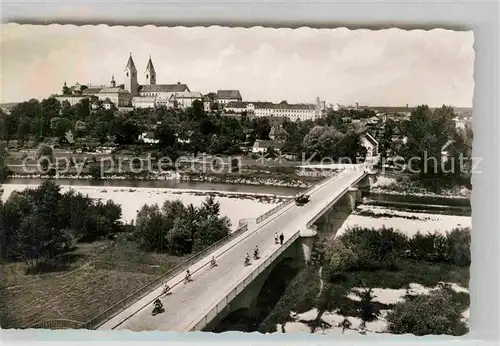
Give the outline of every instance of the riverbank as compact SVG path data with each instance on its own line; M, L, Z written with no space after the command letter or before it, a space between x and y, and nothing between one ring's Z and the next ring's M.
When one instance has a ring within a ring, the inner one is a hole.
M43 172L35 165L29 165L25 167L21 165L12 165L8 167L12 170L11 179L55 179L101 181L108 180L166 181L185 182L198 182L218 184L256 185L298 188L307 188L324 179L322 175L300 175L294 166L276 166L268 167L264 165L260 166L244 166L235 171L223 170L219 172L203 167L199 169L192 169L188 167L180 167L180 171L170 170L138 169L120 169L119 173L113 169L95 164L92 167L71 167L55 170L51 173Z
M464 185L457 185L450 187L444 186L437 191L433 191L427 187L423 186L422 182L412 180L407 176L396 177L392 176L379 175L376 182L371 186L370 193L389 193L395 195L410 195L416 197L434 197L439 198L439 197L463 199L470 199L472 195L472 190L468 187Z
M461 266L448 263L434 263L429 261L412 259L398 259L392 268L383 262L370 270L352 270L333 282L327 269L332 263L328 260L324 262L322 253L329 248L352 228L379 229L394 229L409 237L413 237L418 233L424 235L434 233L445 235L453 229L471 229L471 217L423 212L399 210L382 206L361 204L350 214L333 236L330 228L336 223L335 216L318 228L318 237L313 252L311 265L303 269L288 286L286 291L271 313L259 327L259 331L285 333L304 332L325 335L367 335L387 333L389 325L388 316L396 309L406 309L405 304L411 304L412 299L418 299L425 303L444 295L451 303L447 312L456 317L457 328L452 331L460 335L466 332L469 313L469 297L468 284L470 275L468 266ZM362 306L360 294L371 288L372 302L379 314L374 320L363 325L360 313ZM342 327L348 324L347 329Z
M170 174L136 175L132 174L112 175L106 175L102 178L96 179L96 177L91 175L62 174L53 176L49 175L33 174L12 174L10 179L25 179L29 180L38 179L52 179L97 181L114 180L128 180L151 181L168 181L189 182L199 182L217 184L252 185L258 185L297 188L307 188L322 180L322 177L306 177L302 179L290 179L284 180L280 178L243 176L233 175L223 175L191 174L169 173Z

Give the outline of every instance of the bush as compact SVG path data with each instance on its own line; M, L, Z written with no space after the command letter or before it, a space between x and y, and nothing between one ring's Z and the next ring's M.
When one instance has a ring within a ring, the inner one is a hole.
M353 251L357 254L359 260L357 262L358 269L371 270L381 268L391 269L396 267L398 259L407 258L438 263L447 263L457 265L464 267L470 265L470 246L471 242L470 229L454 229L450 232L443 234L435 232L428 234L424 234L418 233L414 236L410 238L406 236L398 231L391 228L383 228L378 230L372 229L355 227L350 229L338 238L345 246ZM334 244L331 251L337 246Z
M346 272L357 269L358 260L359 260L358 254L344 244L342 240L335 240L330 252L328 264L327 269L328 275L332 281L337 279L341 275Z
M378 230L372 229L355 227L350 229L339 238L349 247L354 250L363 261L367 263L374 262L372 263L383 262L390 264L398 258L401 258L408 248L408 237L394 229L390 228L383 228Z
M109 235L121 230L121 207L109 201L105 204L93 200L81 194L77 194L72 190L61 195L60 187L48 180L35 189L28 189L24 191L12 194L0 210L0 219L2 228L0 232L0 257L9 260L19 261L23 260L33 267L41 263L50 261L61 254L72 250L76 241L92 241Z
M174 255L183 255L200 251L209 246L222 239L230 234L230 221L225 217L220 217L220 207L219 203L215 201L213 197L207 197L204 203L198 209L192 205L185 206L179 201L166 201L161 209L156 205L150 206L145 205L138 213L134 234L135 239L143 246L150 250L167 251Z
M410 333L418 336L427 335L439 335L444 334L457 336L464 335L467 331L467 327L462 320L462 312L456 304L449 304L453 297L450 291L445 289L441 289L430 293L429 295L420 295L413 297L409 297L403 302L396 304L393 310L387 314L388 327L387 328L388 332L395 334L405 334Z
M454 264L462 267L466 267L470 266L471 262L471 230L468 228L461 229L457 228L447 234L447 240L448 258L450 262Z

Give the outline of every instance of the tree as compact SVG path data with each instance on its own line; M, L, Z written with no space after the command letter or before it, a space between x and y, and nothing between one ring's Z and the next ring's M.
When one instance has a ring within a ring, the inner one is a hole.
M170 251L173 255L182 256L191 253L193 244L192 235L189 223L189 221L181 218L176 218L174 222L172 230L168 234L168 238L167 236Z
M308 155L316 155L317 159L329 158L334 159L341 157L340 144L344 136L332 127L318 126L314 126L303 139L303 148Z
M215 133L216 133L216 127L214 123L209 119L203 119L200 123L199 129L200 133L204 136L209 136Z
M173 148L176 142L176 137L173 128L168 124L163 124L156 128L155 137L159 142L158 143L159 150L166 151Z
M335 281L345 273L352 270L356 268L358 261L358 255L354 251L349 248L340 240L335 240L330 252L328 255L329 260L327 270L329 274L331 281Z
M119 118L115 118L112 125L112 132L115 137L116 144L124 144L129 145L135 143L140 133L139 128L136 121L129 119Z
M377 139L379 143L379 151L381 156L383 157L387 157L387 153L391 148L391 147L393 140L392 140L395 133L396 128L396 124L393 119L388 119L383 125L383 129L384 130L380 131L380 134Z
M96 138L99 142L101 144L105 143L107 141L108 129L108 123L103 121L98 121L100 122L97 122L93 129L92 134L92 136Z
M363 323L370 322L376 319L380 316L380 312L377 308L373 301L372 288L370 288L360 292L356 292L356 295L361 298L359 312Z
M453 121L454 113L453 108L444 106L433 111L427 105L422 105L413 110L411 114L410 119L406 124L405 129L407 136L407 142L403 149L402 154L406 162L410 163L412 169L418 171L421 177L426 177L438 174L442 174L441 164L442 154L442 147L450 140L454 139L456 132L455 126ZM447 149L451 150L453 145Z
M24 145L24 141L29 138L28 137L32 130L31 127L31 121L27 118L22 118L17 129L17 133L16 135L17 139L21 141Z
M215 198L212 196L208 196L202 204L201 209L200 207L199 212L200 216L207 218L214 217L219 217L220 211L220 203L215 201Z
M226 217L218 218L214 217L210 217L207 219L201 220L199 224L199 228L195 234L194 239L193 250L197 252L201 251L207 247L228 236L230 232L230 220Z
M63 137L66 133L67 131L71 129L71 122L69 119L56 117L52 119L54 120L51 125L52 132L55 137Z
M134 231L134 236L139 243L147 249L163 251L168 248L168 234L171 229L165 224L165 220L157 204L150 206L144 205L138 213L136 220L136 225Z
M39 265L56 259L58 255L71 249L75 241L92 241L116 232L121 231L121 207L110 201L105 203L95 202L90 198L81 194L77 194L72 190L62 195L59 187L51 181L46 181L35 189L28 189L21 192L14 192L2 207L0 203L0 257L9 260L24 260L32 270L37 269L43 269Z
M56 117L60 115L61 108L61 104L58 100L53 97L48 97L50 98L45 99L44 98L40 104L43 115L47 120L48 121L54 117Z
M261 140L269 140L269 134L271 130L271 127L270 122L268 118L257 118L256 120L255 118L253 125L256 137Z
M45 181L38 188L24 193L26 206L30 212L23 215L18 229L17 244L22 255L30 270L35 270L39 269L39 265L51 260L57 255L70 248L73 241L70 233L62 227L61 221L58 217L59 209L59 203L61 196L60 191L60 187L51 181Z
M5 147L1 142L0 145L0 184L5 181L7 180L11 173L10 169L8 168L7 163L8 153ZM1 185L0 188L1 190ZM1 193L0 196L1 198Z
M7 141L8 142L15 137L19 123L19 118L15 115L12 113L10 114L6 114L3 118L3 122L2 126L4 126L5 137Z
M444 334L448 335L459 336L464 335L467 331L467 327L462 320L462 311L457 308L456 304L451 304L453 294L446 289L440 289L430 293L429 295L420 295L413 297L409 297L404 301L395 305L392 311L389 312L386 318L388 322L387 331L394 334L405 334L409 333L417 336L430 335L440 335Z
M83 98L79 103L74 106L75 112L77 119L85 121L89 118L90 114L90 100L87 98Z
M68 119L72 119L75 118L75 109L72 107L71 106L69 102L65 100L61 104L61 116Z

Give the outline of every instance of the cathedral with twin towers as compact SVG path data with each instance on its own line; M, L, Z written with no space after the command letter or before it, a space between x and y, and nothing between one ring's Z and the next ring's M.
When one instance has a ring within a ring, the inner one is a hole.
M56 97L60 102L67 101L72 105L77 103L84 98L90 98L93 100L100 100L104 102L105 106L110 106L111 103L118 107L153 108L164 106L185 108L191 106L194 100L203 100L203 95L199 92L191 92L188 86L179 82L175 84L157 84L156 73L152 60L150 56L144 72L145 84L139 84L138 77L138 72L131 53L124 70L124 84L117 86L113 75L109 86L105 86L81 85L78 83L68 89L66 82L63 88L63 95L57 95Z
M110 109L114 106L118 108L154 108L163 107L184 109L192 106L193 102L197 100L202 101L205 110L210 112L212 99L205 99L201 92L192 92L187 85L180 82L173 84L157 84L157 75L150 55L143 74L145 84L139 84L138 77L138 71L131 53L123 71L124 84L117 85L113 76L108 86L81 85L78 83L70 88L64 84L62 95L54 95L61 102L67 102L71 105L77 104L84 98L90 99L93 106L98 106L101 101L104 107ZM217 90L215 101L229 113L239 114L246 113L261 117L273 116L289 118L293 121L300 120L314 120L326 115L326 102L316 98L316 103L310 103L290 104L285 101L278 103L255 101L243 101L239 90Z

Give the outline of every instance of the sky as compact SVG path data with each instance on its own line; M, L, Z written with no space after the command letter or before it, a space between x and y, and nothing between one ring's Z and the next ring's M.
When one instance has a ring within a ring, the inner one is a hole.
M0 33L1 56L0 81L0 103L24 101L33 98L42 99L61 91L63 83L74 84L109 85L113 73L117 84L125 83L125 66L131 52L138 70L139 84L145 83L145 69L150 54L157 74L157 84L186 83L191 90L206 93L220 89L239 89L245 101L264 101L298 103L314 103L317 96L328 103L346 105L397 106L427 104L431 107L445 105L460 107L471 107L474 87L473 71L474 67L473 33L437 29L428 31L395 29L379 30L318 29L302 28L298 29L198 27L193 28L177 27L170 28L149 26L141 27L108 26L40 25L3 24Z

